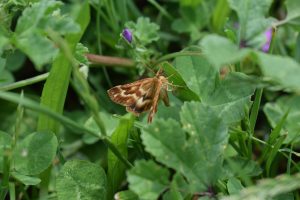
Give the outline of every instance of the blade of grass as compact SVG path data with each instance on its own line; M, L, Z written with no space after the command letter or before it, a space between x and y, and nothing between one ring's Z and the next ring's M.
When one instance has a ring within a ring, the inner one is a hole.
M268 156L271 150L270 145L272 147L273 147L275 143L280 136L279 136L285 122L289 112L288 110L283 117L281 119L274 129L270 134L269 138L268 138L267 142L270 146L266 146L263 151L262 154L262 155L259 159L259 161L260 163L264 161Z
M250 129L252 136L254 133L255 125L256 123L259 110L260 106L261 99L263 91L263 90L264 89L260 88L256 90L255 97L251 110L250 115Z
M286 135L283 135L278 138L276 143L274 145L274 149L273 147L268 155L268 158L266 162L266 168L265 166L267 176L270 176L270 170L272 163L276 156L278 151L286 137Z

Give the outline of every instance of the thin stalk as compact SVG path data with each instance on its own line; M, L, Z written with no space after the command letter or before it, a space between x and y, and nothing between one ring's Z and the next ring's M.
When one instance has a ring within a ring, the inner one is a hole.
M110 66L129 67L130 68L135 66L135 65L134 61L131 60L126 58L114 57L100 55L92 54L86 54L87 59L93 64L97 64L101 65Z
M173 20L173 18L169 12L167 10L157 3L157 1L153 0L148 0L148 2L152 4L156 9L160 11L161 14L170 20Z
M10 84L2 86L0 86L0 91L7 91L30 85L46 80L49 75L49 73L46 73L30 78L20 81Z

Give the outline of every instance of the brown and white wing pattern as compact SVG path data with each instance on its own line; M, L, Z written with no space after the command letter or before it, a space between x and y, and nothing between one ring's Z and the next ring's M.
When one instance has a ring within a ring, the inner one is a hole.
M128 84L116 86L108 90L108 94L111 99L115 102L121 105L126 106L126 111L134 113L132 114L138 115L143 112L147 111L151 108L152 104L153 96L155 92L157 83L156 78L147 78Z

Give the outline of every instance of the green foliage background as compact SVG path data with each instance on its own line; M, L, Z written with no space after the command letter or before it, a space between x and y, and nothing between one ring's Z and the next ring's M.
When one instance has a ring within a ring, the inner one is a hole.
M82 199L155 200L224 199L299 200L300 176L299 170L300 142L300 0L173 0L167 1L149 0L145 1L123 0L58 1L52 0L2 0L0 6L0 200L11 199ZM170 107L159 104L153 123L146 124L147 113L137 117L127 113L124 108L112 102L105 91L113 86L132 82L145 77L153 77L157 69L162 69L172 86L169 93ZM132 42L121 34L125 27L132 33Z

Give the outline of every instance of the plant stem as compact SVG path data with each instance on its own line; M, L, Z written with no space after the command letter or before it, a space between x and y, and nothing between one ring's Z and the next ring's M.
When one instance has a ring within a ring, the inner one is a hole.
M10 84L6 85L0 87L0 91L6 91L15 89L26 86L42 81L46 80L49 75L49 73L46 73L30 78L20 81Z
M94 64L98 64L108 66L115 66L115 65L123 67L134 67L135 63L132 60L124 58L116 57L105 56L93 54L86 54L86 56L90 62Z

